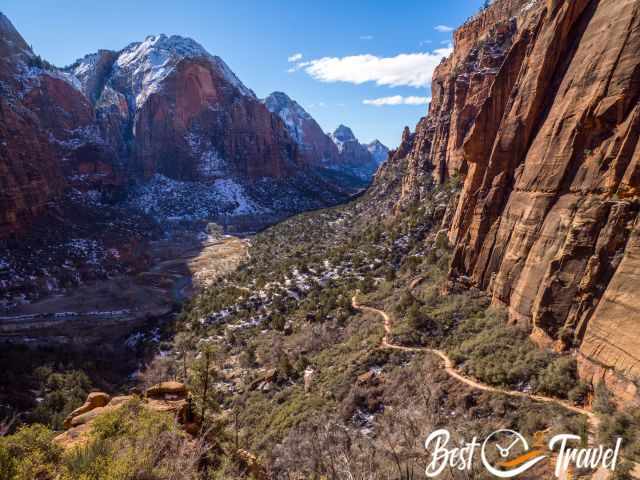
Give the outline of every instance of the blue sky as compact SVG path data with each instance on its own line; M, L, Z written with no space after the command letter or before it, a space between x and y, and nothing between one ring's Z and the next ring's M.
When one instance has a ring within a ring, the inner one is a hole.
M1 8L38 54L59 66L70 64L77 58L101 48L117 50L148 35L160 33L177 34L194 38L211 53L221 56L244 83L262 97L275 90L284 91L308 110L326 131L334 130L340 123L350 126L361 141L369 142L376 137L392 148L398 145L403 126L408 125L413 129L417 121L426 111L425 99L430 96L428 81L433 67L449 46L451 36L450 27L456 27L478 11L484 0L345 0L341 1L299 0L269 1L265 0L155 1L140 0L132 1L3 0Z

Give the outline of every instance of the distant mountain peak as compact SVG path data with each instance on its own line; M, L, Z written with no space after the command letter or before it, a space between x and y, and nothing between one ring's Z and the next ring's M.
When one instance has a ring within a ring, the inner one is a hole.
M272 113L276 113L282 117L287 115L287 110L291 111L292 114L307 119L312 119L311 115L294 100L289 97L286 93L279 91L274 91L262 101ZM286 120L284 119L286 124Z
M333 138L338 140L341 142L356 141L356 138L352 130L348 127L342 124L340 124L333 133L332 136Z
M74 63L69 69L84 85L95 73L95 65L106 53L114 56L112 77L118 82L128 86L131 104L136 108L140 108L151 94L157 92L161 87L162 83L175 69L180 62L186 59L204 59L214 66L221 76L232 85L243 95L255 98L254 92L245 86L220 57L212 55L201 45L193 39L177 35L168 36L164 34L147 36L142 42L133 42L119 52L113 52L102 50L85 56Z
M369 151L376 163L380 164L385 161L388 157L389 149L377 139L375 139L367 145L367 150Z
M154 54L160 57L153 59L154 63L164 60L163 56L158 54L163 52L167 55L171 55L183 58L206 57L211 56L199 43L190 38L176 35L168 36L164 34L148 35L143 42L134 42L130 44L122 50L118 59L118 65L123 66L136 62L141 57L148 57Z

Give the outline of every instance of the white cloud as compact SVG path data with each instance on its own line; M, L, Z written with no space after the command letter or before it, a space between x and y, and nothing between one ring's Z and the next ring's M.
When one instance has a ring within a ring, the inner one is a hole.
M419 42L420 46L423 46L424 45L433 43L432 40L424 40Z
M409 96L405 97L398 95L394 96L384 97L373 99L367 99L363 100L363 104L367 105L371 105L379 107L381 106L396 105L425 105L431 101L431 97Z
M437 25L434 29L439 32L445 33L450 32L451 32L455 29L451 27L446 25Z
M359 37L361 38L359 39L364 40L373 40L374 37L371 35L364 35Z
M396 86L410 86L418 88L422 88L430 84L433 72L443 57L450 55L453 49L448 47L436 49L432 52L403 54L392 57L379 57L369 54L344 57L326 57L298 64L298 68L304 68L305 72L315 79L322 82L346 82L356 84L374 82L379 85Z
M301 53L295 53L288 57L288 62L293 63L293 62L297 62L303 58L303 54Z

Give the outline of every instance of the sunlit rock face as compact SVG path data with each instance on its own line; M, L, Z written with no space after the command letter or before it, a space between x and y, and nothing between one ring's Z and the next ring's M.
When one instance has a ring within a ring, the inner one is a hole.
M433 78L433 100L428 113L401 146L408 167L402 172L402 205L418 200L431 182L443 182L457 176L462 182L462 191L447 226L454 251L450 278L488 290L495 304L506 306L511 321L531 329L533 339L542 345L558 349L578 348L584 377L598 381L603 377L620 394L633 397L622 387L640 375L640 295L636 292L640 282L638 217L640 98L640 4L635 0L559 1L496 0L489 8L468 21L454 34L454 53L440 64Z
M325 134L314 118L296 102L282 92L272 92L264 101L265 106L273 113L282 119L290 135L298 146L299 152L306 164L317 166L329 166L335 164L339 161L339 154L338 149L329 136Z
M71 72L80 79L87 96L93 99L101 112L103 121L112 126L116 144L118 129L123 139L128 137L131 170L147 179L158 173L177 180L200 180L236 175L252 179L264 176L281 177L296 170L302 161L295 143L278 117L271 114L219 57L213 56L192 39L176 36L157 35L148 37L142 42L133 43L117 54L102 51L85 57L71 67Z

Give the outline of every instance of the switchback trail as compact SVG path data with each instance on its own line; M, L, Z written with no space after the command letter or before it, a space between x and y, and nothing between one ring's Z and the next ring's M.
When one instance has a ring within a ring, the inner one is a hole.
M599 426L600 420L597 415L590 411L571 404L561 399L528 393L515 390L509 390L488 385L463 375L460 371L456 369L454 363L446 353L440 350L423 347L409 347L395 344L390 341L391 327L391 320L389 315L385 312L376 308L359 304L357 300L357 293L352 298L352 305L355 309L376 314L382 317L384 324L384 335L381 341L380 348L390 349L409 352L424 352L436 355L443 361L445 372L453 378L475 389L484 391L497 393L519 398L526 398L537 402L554 404L569 411L587 416L588 424L589 443L592 443ZM603 480L608 478L610 472L602 467L592 474L591 480ZM571 478L572 474L566 475L562 478Z
M475 389L503 394L508 396L531 399L537 402L546 403L552 403L558 405L567 410L580 414L586 415L591 423L597 424L598 420L597 416L591 411L573 405L566 401L557 398L523 392L515 390L509 390L491 386L477 381L471 378L464 376L460 371L456 369L453 362L446 353L440 350L423 347L409 347L391 343L389 339L391 332L391 320L388 314L381 310L371 307L362 305L357 302L357 295L352 296L352 306L356 309L362 311L367 311L378 315L382 317L384 321L384 334L381 344L381 348L386 348L403 351L416 352L425 352L437 355L443 362L446 373L453 378Z

